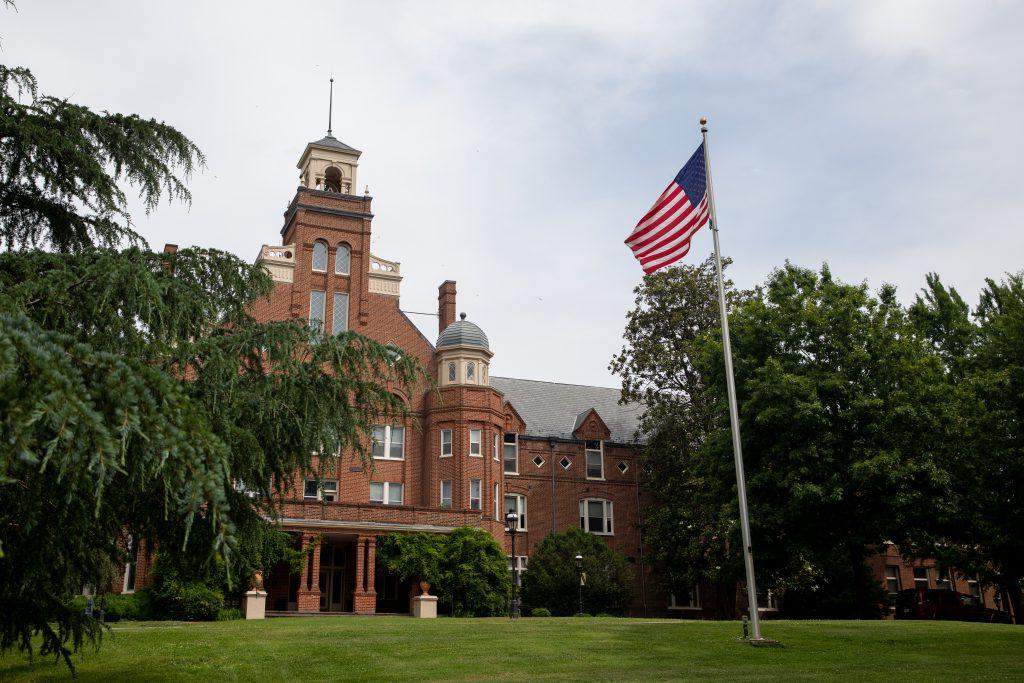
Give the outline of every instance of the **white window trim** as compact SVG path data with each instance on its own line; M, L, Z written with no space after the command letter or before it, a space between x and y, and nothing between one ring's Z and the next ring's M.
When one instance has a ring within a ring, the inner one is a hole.
M372 459L382 460L401 461L405 460L405 427L402 425L374 425L374 427L383 427L385 431L385 439L383 443L383 455L374 455ZM391 438L393 426L403 429L402 452L401 457L393 457L390 455L392 442Z
M443 509L453 509L453 493L454 489L453 484L453 480L440 480L439 485L439 506ZM446 482L449 489L449 493L447 499L447 506L445 503L445 496L444 491Z
M519 461L518 434L514 433L510 433L515 439L514 443L510 444L505 441L505 436L502 437L502 468L505 475L518 476L519 474ZM508 471L506 467L506 461L504 453L504 448L509 445L514 445L515 451L515 464L516 466L515 471Z
M404 505L404 484L400 482L370 482L372 490L372 484L382 484L383 492L383 497L382 501L376 501L370 500L371 504L380 505ZM393 502L391 499L391 491L392 487L399 487L402 491L402 502Z
M453 429L442 429L440 432L440 457L444 458L453 457ZM445 442L444 438L447 433L448 439L448 452L445 454Z
M334 500L337 501L339 494L339 482L336 480L326 480L306 479L304 484L303 499L306 500L312 500L323 501L323 495L325 491L325 485L329 484L333 484L334 488L332 492L334 495ZM311 496L306 493L306 486L312 482L317 482L317 492L315 496Z
M313 247L311 253L311 268L312 272L321 273L326 273L330 255L330 250L329 245L326 241L318 239L313 242ZM324 268L320 269L315 266L315 253L317 244L322 244L324 248L325 258Z
M501 499L500 488L498 483L494 483L493 488L493 499L494 515L495 519L499 519L500 515L501 507L500 503Z
M483 505L483 491L482 486L483 482L482 479L470 479L469 488L469 510L482 511ZM475 481L478 488L478 494L476 498L478 505L474 509L473 504L474 499L473 494L473 485Z
M335 335L348 331L349 327L349 308L350 300L348 292L334 292L332 296L332 334ZM344 310L343 325L339 330L338 318L339 320L338 301L343 298L345 302Z
M510 493L505 493L504 499L512 498L516 499L515 511L518 517L517 522L517 531L528 531L527 522L528 509L526 496L522 494ZM510 510L507 504L502 507L507 515Z
M581 519L584 523L583 530L594 535L609 536L613 536L615 528L613 502L607 499L599 498L585 498L580 501L580 515ZM605 525L611 527L611 531L594 531L590 529L589 503L598 502L602 503L602 519Z
M603 441L597 440L600 448L596 450L586 448L587 441L584 442L585 448L586 479L594 481L601 481L605 480L605 473L603 447ZM601 474L597 477L590 476L589 458L589 454L597 451L600 455Z
M528 570L529 556L521 555L517 555L515 558L515 566L518 566L520 575ZM511 555L506 556L510 573L513 569L513 559Z
M314 289L310 291L310 298L308 322L309 326L317 333L324 333L326 326L326 311L327 307L326 296L326 291ZM321 316L319 319L314 318L314 294L322 294L323 307L320 312Z
M351 276L351 249L349 245L345 243L340 243L336 246L335 259L335 264L334 275ZM348 250L348 268L344 271L340 271L338 268L338 254L341 253L342 249Z
M700 588L699 585L695 585L693 591L694 599L692 603L688 604L679 604L674 593L670 594L669 610L688 611L699 611L703 609L701 602Z
M501 436L498 432L493 435L493 460L498 463L501 459L500 452L501 454L500 445Z
M469 440L468 455L472 457L483 458L482 447L483 429L469 429ZM474 442L473 437L474 432L476 432L478 437L476 443L478 452L474 454L473 449Z

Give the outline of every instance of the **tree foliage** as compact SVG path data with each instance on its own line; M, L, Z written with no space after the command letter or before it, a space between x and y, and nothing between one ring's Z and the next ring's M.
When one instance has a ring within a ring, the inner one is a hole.
M168 125L131 116L101 113L39 94L27 69L2 69L0 96L0 229L7 252L0 254L0 554L0 652L14 647L31 652L37 634L40 653L65 656L99 634L97 623L67 607L67 598L88 584L102 586L116 564L123 567L128 539L253 571L260 563L241 554L237 527L275 516L279 499L296 472L307 474L330 464L335 455L316 460L312 454L365 453L373 421L405 415L407 406L388 386L412 388L426 377L414 360L354 333L313 337L303 321L259 323L249 313L252 304L272 291L272 281L264 269L217 250L193 248L166 255L150 252L132 231L120 182L136 187L148 209L164 196L188 201L183 177L203 160L194 145Z
M506 613L511 582L506 557L499 543L487 532L479 528L461 527L446 535L421 533L411 534L391 534L381 537L377 546L377 561L404 580L416 579L429 581L441 600L452 605L452 613L456 616L498 616Z
M955 406L941 360L887 285L875 296L865 286L841 283L825 267L816 272L786 264L755 292L737 297L730 317L755 556L762 586L787 589L787 609L807 614L870 615L879 601L879 589L866 565L869 554L889 540L909 547L947 498ZM647 410L643 425L651 431L645 462L658 473L651 482L664 508L651 515L653 555L668 571L669 589L677 591L701 579L725 586L743 577L720 333L708 310L714 292L708 263L655 279L649 275L639 289L636 319L666 315L678 319L644 340L627 325L627 362L612 366L624 374L624 398L642 400ZM706 394L699 404L668 381L654 382L646 395L635 391L636 359L650 357L642 371L649 377L697 377L686 389ZM680 348L685 339L686 364L670 351Z
M612 548L599 537L579 529L571 529L562 533L550 533L536 548L530 558L529 568L522 576L522 591L524 605L530 608L546 608L554 616L571 616L578 612L579 580L575 559L576 554L582 554L585 584L582 588L583 609L586 614L623 614L632 600L633 579L629 563L622 553Z

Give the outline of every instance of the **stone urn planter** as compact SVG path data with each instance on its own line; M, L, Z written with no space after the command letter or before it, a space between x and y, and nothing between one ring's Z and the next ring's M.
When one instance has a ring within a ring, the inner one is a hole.
M428 595L431 585L428 581L424 580L419 581L419 586L422 592L422 595Z

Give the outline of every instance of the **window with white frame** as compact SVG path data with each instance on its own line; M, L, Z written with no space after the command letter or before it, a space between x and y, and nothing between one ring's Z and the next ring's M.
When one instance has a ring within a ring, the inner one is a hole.
M917 589L925 589L929 588L928 570L923 567L913 567L914 587Z
M338 481L318 481L315 479L305 479L304 498L307 499L320 500L330 502L337 500L338 490Z
M466 370L466 379L467 383L475 383L475 363L471 361L467 363Z
M582 529L591 533L603 535L613 535L613 507L611 501L600 499L585 499L580 501L580 521Z
M452 436L452 429L442 429L440 433L440 453L441 457L449 457L453 455Z
M456 382L457 372L456 365L453 361L448 364L448 382Z
M482 430L478 429L469 429L469 456L482 457Z
M134 593L136 584L136 578L138 558L138 544L132 536L129 536L127 543L127 561L125 566L123 590L124 593Z
M517 434L513 433L505 433L504 438L504 463L503 465L505 474L511 474L515 475L519 473L518 464L518 447Z
M604 479L602 442L599 440L589 440L585 442L586 458L586 475L588 479Z
M312 258L312 270L315 272L326 272L328 256L328 248L327 243L321 240L316 240L313 245Z
M469 496L469 506L471 510L482 510L482 479L470 479Z
M373 427L372 457L376 459L404 460L404 445L405 427L390 425L386 426L378 425Z
M310 301L309 324L310 328L316 332L322 332L324 329L326 300L326 292L318 290L312 290L310 293Z
M495 519L500 519L500 495L499 484L495 483L493 486L493 501L494 515Z
M402 483L388 482L370 482L370 503L389 505L402 505L404 501L404 487Z
M949 569L939 572L938 568L935 568L935 584L937 589L952 590L953 585L951 579L951 574Z
M694 584L681 599L675 594L670 594L669 609L676 610L696 610L701 609L701 604L699 586Z
M453 491L452 480L440 480L440 507L445 508L451 508L452 506Z
M967 581L969 594L979 599L979 601L982 597L981 585L977 577L972 578L968 578Z
M894 597L896 596L901 588L900 579L900 569L898 565L887 565L885 569L885 574L886 590L889 596Z
M527 571L528 567L528 556L515 556L515 565L513 565L513 559L510 554L507 559L509 570L511 572L514 566L518 569L520 573Z
M517 494L507 494L504 498L504 503L505 513L514 512L518 515L517 526L518 531L527 531L527 501L525 496Z
M350 268L351 254L350 247L345 242L338 245L336 254L335 275L350 275Z
M348 330L349 297L347 293L335 292L333 296L332 325L332 334L339 334Z
M499 436L497 432L493 436L493 461L499 461L500 458L499 453Z

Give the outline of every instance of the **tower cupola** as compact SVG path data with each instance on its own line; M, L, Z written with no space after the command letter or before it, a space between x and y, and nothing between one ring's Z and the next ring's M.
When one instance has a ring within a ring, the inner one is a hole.
M480 327L466 319L466 313L460 313L460 319L447 326L441 333L435 346L438 363L439 385L444 386L463 384L487 386L489 382L488 373L490 360L493 355L489 348L488 338Z
M356 173L361 152L335 138L332 133L333 99L333 76L330 81L329 122L326 136L316 141L308 143L297 165L300 172L300 184L306 188L350 195L357 189Z

